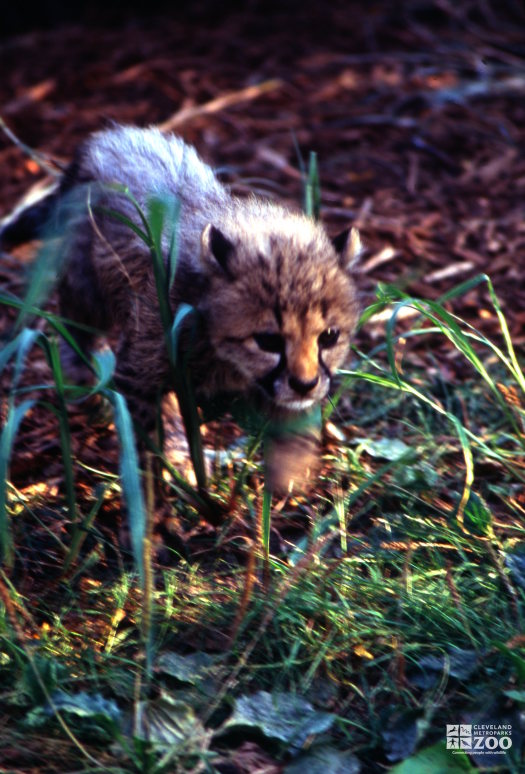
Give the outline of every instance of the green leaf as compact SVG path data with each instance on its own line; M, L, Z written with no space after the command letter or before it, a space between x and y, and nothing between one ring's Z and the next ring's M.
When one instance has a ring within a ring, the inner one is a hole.
M167 193L150 197L147 202L147 219L152 242L152 250L156 272L163 290L167 292L173 286L178 256L178 249L177 228L180 211L180 201L172 194ZM165 239L169 241L166 263L164 259L163 234Z
M117 723L121 721L121 713L119 708L114 700L105 698L100 694L90 694L83 692L72 695L59 691L52 695L52 702L55 708L61 711L67 711L80 717L88 717L98 715L103 715Z
M111 349L107 348L103 350L94 352L93 356L93 360L98 380L92 391L94 393L103 390L108 387L113 377L115 371L116 361L115 355Z
M33 704L44 704L48 695L54 691L60 683L60 681L67 678L66 666L56 659L35 654L31 662L25 664L23 673L19 685L20 690L27 696L28 696Z
M154 249L159 257L163 255L162 246L162 236L164 229L167 212L167 202L163 197L153 196L147 200L147 217L153 242Z
M12 381L12 387L16 388L20 379L24 365L25 360L28 353L37 339L42 335L39 331L27 328L24 328L16 338L17 344L17 350L14 374Z
M216 664L216 659L209 655L203 652L196 653L185 656L172 652L164 652L159 657L156 666L156 671L163 673L175 678L181 682L196 685L209 675L210 669Z
M317 221L320 216L320 204L321 200L320 183L317 159L317 154L313 151L310 152L308 174L305 182L304 201L304 210L306 215Z
M292 763L285 766L283 774L359 774L361 771L361 764L357 757L350 751L340 751L335 748L328 746L312 747L307 753L301 755Z
M488 506L481 496L471 490L463 514L463 525L468 531L475 535L486 536L492 534L492 514Z
M56 415L59 423L62 457L64 468L65 485L67 496L68 512L72 522L76 521L76 496L71 439L65 393L64 378L57 339L53 337L42 337L41 344L47 355L53 374L58 405L56 410L52 409Z
M117 210L100 206L101 207L97 207L97 211L123 224L136 234L146 245L150 245L148 234L139 227L127 216Z
M178 228L181 206L180 199L175 199L173 203L170 219L171 230L172 230L168 255L168 273L169 285L170 291L173 286L179 254L180 242L178 238Z
M7 485L10 459L14 441L20 424L25 414L34 404L35 400L27 400L16 406L11 406L7 418L0 436L0 562L6 561L11 564L12 542L7 510Z
M424 749L390 769L390 774L464 774L464 772L473 772L476 770L470 762L466 754L461 751L455 751L447 750L444 742L440 742L432 747Z
M172 376L175 390L189 446L191 458L199 491L205 492L207 484L207 480L200 429L199 415L193 386L189 369L182 363L178 369L172 369Z
M238 727L251 727L256 729L267 737L278 739L293 748L300 749L310 735L322 733L330 729L335 720L336 716L330 713L316 711L310 703L303 698L291 693L279 693L271 694L265 691L261 691L253 695L239 698L235 702L234 712L223 728L231 729Z
M16 322L16 329L21 328L27 318L32 316L34 308L38 308L44 305L56 282L61 269L63 258L62 251L54 239L45 241L31 265L31 276L28 288Z
M387 307L389 302L381 300L367 306L360 316L357 326L357 330L359 330L369 321L371 317L381 312Z
M121 448L120 459L120 475L124 497L127 507L133 553L141 584L144 588L145 577L144 560L144 542L147 521L146 510L140 477L140 472L131 417L124 397L118 392L111 390L105 390L104 394L108 397L114 408L115 423Z
M104 485L99 483L95 488L95 493L96 499L87 515L80 521L75 523L72 531L70 543L66 554L64 558L62 573L62 577L66 577L70 568L76 561L80 552L81 547L91 531L92 525L104 501L107 492L109 488L109 484Z
M121 721L121 712L114 700L109 700L98 694L91 695L83 692L73 695L69 695L59 690L51 696L51 700L45 708L46 713L51 716L58 710L67 722L74 728L77 735L87 739L108 742L112 741L119 736Z
M398 288L388 283L378 282L376 289L376 295L378 302L384 306L407 297L408 296Z
M194 311L194 307L188 304L183 303L178 308L172 324L170 333L171 357L173 365L174 367L176 365L178 356L178 345L180 332L183 322L188 315Z
M265 482L263 496L261 517L262 527L262 539L265 561L267 564L269 561L270 544L271 522L271 514L272 492L265 479Z
M420 722L420 712L416 710L400 710L392 714L387 723L382 733L386 757L391 761L397 761L405 758L413 752L420 737L419 720Z
M136 729L135 733L140 738L150 742L161 749L184 745L189 748L193 747L193 752L201 746L208 736L203 726L190 705L171 696L166 692L162 692L160 696L153 700L140 702L138 708Z
M437 486L440 477L439 472L434 466L423 460L418 460L416 464L410 464L398 466L394 472L394 479L397 485L413 491L433 489ZM413 462L409 460L406 462Z
M169 357L171 358L171 352L169 348L169 335L172 323L172 312L170 304L169 291L165 264L162 249L162 232L164 225L166 209L166 202L160 197L154 197L149 198L147 203L148 213L147 221L149 230L151 255L160 315Z
M431 672L442 674L446 669L452 678L467 682L478 669L480 656L475 650L465 649L453 646L450 646L447 653L431 653L423 656L417 661L416 668L424 674ZM419 686L421 683L419 671L416 671L410 681Z
M24 329L11 341L7 344L6 344L0 352L0 373L1 373L11 358L18 349L22 345L23 337L28 329Z
M356 438L355 443L359 444L359 449L365 451L372 457L390 460L399 460L410 453L413 454L413 450L406 444L402 440L394 438L381 438L377 440L360 438Z
M39 730L50 724L49 723L49 715L45 708L40 705L27 713L22 722L23 727L30 730Z

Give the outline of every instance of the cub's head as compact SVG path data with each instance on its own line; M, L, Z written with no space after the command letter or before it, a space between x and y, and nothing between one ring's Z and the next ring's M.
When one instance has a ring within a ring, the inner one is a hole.
M202 233L201 258L211 286L201 308L208 325L208 334L218 359L230 367L231 384L225 385L226 389L261 392L272 407L288 411L307 410L326 395L332 375L345 358L358 316L356 289L352 275L361 247L358 231L354 229L331 241L322 227L304 216L292 213L275 206L252 201L241 205L218 225L209 224Z

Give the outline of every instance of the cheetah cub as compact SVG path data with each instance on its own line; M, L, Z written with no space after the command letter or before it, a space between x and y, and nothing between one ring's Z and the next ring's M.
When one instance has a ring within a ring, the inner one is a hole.
M173 314L184 303L195 309L184 321L180 340L198 402L240 395L282 425L310 410L327 395L332 374L344 361L359 314L353 271L361 248L358 232L354 228L332 241L322 226L300 213L257 197L235 198L191 147L176 135L164 136L159 130L118 126L91 135L78 150L56 193L6 224L0 237L7 244L19 240L39 220L38 213L53 213L64 225L62 239L63 267L59 285L60 310L66 318L119 336L115 382L126 397L132 416L147 431L154 429L156 398L170 389L169 366L149 248L130 226L114 216L115 210L141 228L139 216L129 197L114 184L125 187L145 212L151 197L172 197L178 204L176 273L169 294ZM276 442L274 459L269 461L269 474L278 488L305 467L300 442L284 433ZM83 351L94 348L94 336L77 328L70 327ZM163 249L167 261L170 237L166 234Z

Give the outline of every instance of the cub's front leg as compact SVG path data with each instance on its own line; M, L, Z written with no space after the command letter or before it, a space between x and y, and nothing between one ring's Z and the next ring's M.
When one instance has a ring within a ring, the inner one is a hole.
M321 441L321 418L317 411L312 414L296 416L286 419L281 423L276 423L266 439L265 446L265 475L268 487L273 492L279 495L308 489L317 475L320 465Z
M152 434L156 427L157 408L162 395L169 390L169 369L162 336L159 341L152 337L128 332L122 340L118 349L115 375L114 380L116 389L124 395L132 418L139 431L137 439L140 452L146 448L145 437Z

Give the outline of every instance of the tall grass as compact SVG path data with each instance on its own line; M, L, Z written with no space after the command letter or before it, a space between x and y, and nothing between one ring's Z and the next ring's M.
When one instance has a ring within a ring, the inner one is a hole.
M514 485L523 484L525 378L490 278L484 275L455 287L437 301L411 297L391 286L378 287L377 301L364 311L359 326L369 325L374 314L390 309L383 340L366 353L354 350L354 364L339 373L342 384L325 407L324 416L347 432L347 420L339 413L343 396L354 395L355 413L347 442L325 457L328 472L312 494L279 504L285 517L297 513L312 519L311 530L289 542L286 560L269 552L273 493L266 486L261 497L247 482L259 444L280 430L255 422L244 460L230 468L231 503L260 524L268 585L259 591L255 562L245 576L228 566L203 573L182 562L153 583L156 568L151 552L151 467L141 476L134 431L124 397L113 388L115 357L108 349L90 358L79 350L67 327L73 324L43 309L51 272L37 265L24 300L2 294L0 302L20 311L11 337L0 353L0 373L10 368L5 420L0 438L0 549L4 569L13 569L16 551L9 471L23 418L38 405L57 417L64 475L64 500L72 528L61 571L67 576L77 563L87 531L101 508L107 486L98 486L90 508L85 510L78 484L68 418L68 405L97 395L110 403L120 444L120 480L127 511L135 566L141 593L134 599L126 577L119 590L102 584L81 612L101 631L108 610L116 610L103 650L77 658L65 682L71 694L78 690L79 672L83 691L76 696L78 715L111 716L93 687L118 696L134 711L134 730L112 732L134 770L170 771L170 765L213 771L212 739L235 699L261 688L305 694L324 708L329 700L338 721L333 754L341 750L356 752L366 765L396 754L384 729L395 735L401 717L412 741L402 749L405 758L414 754L416 742L430 747L440 736L433 729L495 705L497 717L524 705L525 663L522 640L525 600L519 549L525 545L520 497L511 497ZM123 220L149 246L172 377L186 423L198 485L194 487L164 461L174 476L173 490L179 500L208 508L199 419L189 376L179 351L181 325L191 322L193 308L172 309L169 296L176 275L178 212L175 200L152 199L144 211L134 202L138 222ZM467 415L435 393L429 375L404 358L404 342L417 339L420 351L437 337L471 367L472 384L449 387L462 401L478 400L477 413L487 412L485 422L476 420L476 411ZM484 283L499 321L500 334L490 338L449 310L451 302ZM205 679L194 664L183 689L171 688L180 666L175 652L222 640L217 635L231 634L225 647L234 669L206 665ZM40 646L54 660L70 664L79 636L55 598L48 640L42 631ZM93 384L89 387L67 383L56 338L62 336L93 369ZM16 621L24 607L5 575L1 576L0 641L7 641L8 621ZM50 366L50 382L36 385L29 376L35 346L43 351ZM311 157L305 199L310 216L318 207L318 163ZM495 491L508 512L517 515L502 525L485 496ZM479 478L478 463L491 460L499 472L498 486ZM163 648L178 666L166 677L158 651ZM57 714L72 708L47 687ZM400 313L409 306L418 313L408 327ZM299 754L291 745L278 747L280 756ZM119 615L127 615L131 625L118 631ZM177 741L183 719L187 731L183 745ZM509 756L506 761L516 774L521 764ZM159 698L148 696L153 683L162 692ZM462 461L459 472L451 467L451 458ZM50 678L52 688L63 687L60 678ZM70 590L75 606L81 595ZM145 653L137 670L137 653Z
M388 389L398 390L411 396L447 419L457 435L464 459L464 483L461 497L456 507L456 518L462 523L464 510L468 503L474 482L474 463L472 449L473 445L485 456L496 460L509 470L518 480L525 481L525 474L520 470L519 460L525 448L523 398L525 394L525 381L508 330L504 316L490 280L486 275L480 275L450 291L437 302L413 298L392 287L379 287L379 301L364 312L362 324L374 314L392 303L392 314L387 322L385 343L378 347L366 357L367 371L341 371L342 375L367 381ZM457 415L448 410L438 401L411 383L410 379L401 372L396 349L399 342L415 336L422 337L437 334L445 336L471 365L488 387L492 398L498 406L510 432L505 440L513 439L513 448L509 449L484 438L467 427ZM463 294L483 282L487 284L495 313L500 323L504 349L497 345L476 329L448 311L443 304L450 299ZM488 354L494 355L497 363L505 369L508 377L521 397L509 401L486 365L482 349ZM411 329L396 335L395 328L399 313L408 306L418 311L420 316ZM382 351L386 352L389 369L376 358ZM433 327L422 326L422 321L429 321Z

